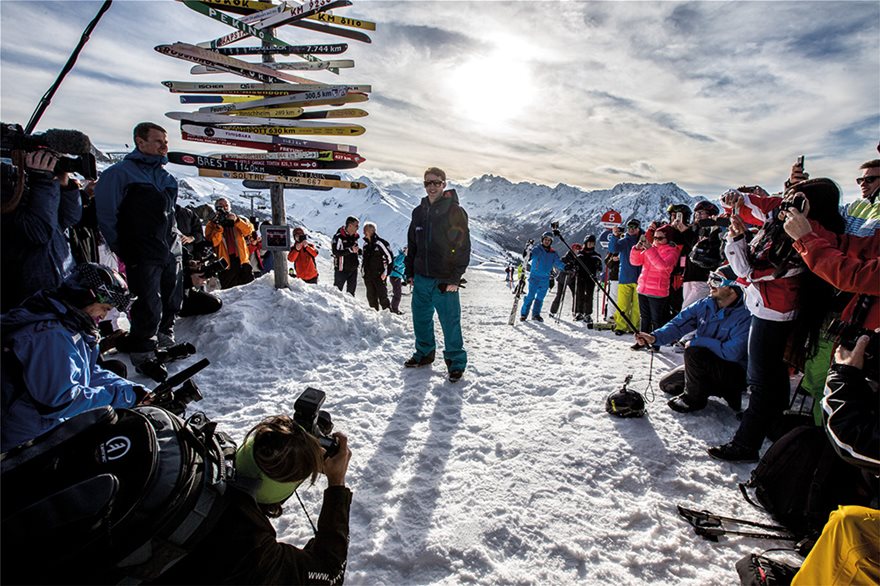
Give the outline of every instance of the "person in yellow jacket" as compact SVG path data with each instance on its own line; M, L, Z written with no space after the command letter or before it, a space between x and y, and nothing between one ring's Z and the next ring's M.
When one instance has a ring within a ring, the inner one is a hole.
M792 582L792 586L803 586L826 585L844 586L880 583L880 511L860 506L842 506L832 513L819 538Z
M231 212L229 202L224 198L219 198L215 204L216 215L207 224L205 230L205 236L212 246L217 256L227 262L227 268L218 275L222 289L226 289L251 282L254 278L251 266L248 261L249 257L247 244L245 238L255 230L249 221Z

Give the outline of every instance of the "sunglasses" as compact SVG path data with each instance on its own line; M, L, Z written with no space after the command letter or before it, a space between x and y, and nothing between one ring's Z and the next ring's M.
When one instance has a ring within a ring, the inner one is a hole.
M659 235L655 235L653 238L654 240L659 241L666 241L668 240L666 236Z
M424 187L435 186L441 186L444 182L440 180L431 180L429 181L424 181Z
M867 176L858 177L855 182L859 185L862 185L864 183L871 183L875 181L880 178L880 176L876 176L871 175Z

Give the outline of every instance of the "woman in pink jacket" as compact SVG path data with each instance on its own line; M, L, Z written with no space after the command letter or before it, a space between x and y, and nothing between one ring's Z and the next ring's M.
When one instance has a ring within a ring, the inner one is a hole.
M642 266L637 285L638 300L641 319L640 330L644 332L650 332L664 325L670 319L669 310L670 277L679 259L681 248L670 242L667 237L671 228L668 224L655 229L652 235L650 229L646 236L651 242L650 246L644 242L640 242L630 250L630 263L635 266ZM643 349L646 347L635 344L632 349Z

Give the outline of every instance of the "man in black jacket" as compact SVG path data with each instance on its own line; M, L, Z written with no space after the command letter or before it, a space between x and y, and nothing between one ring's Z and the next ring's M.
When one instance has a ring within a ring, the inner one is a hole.
M377 235L376 230L376 224L372 222L366 222L364 226L364 237L365 245L362 251L363 259L363 278L366 289L368 303L374 310L388 310L391 305L388 297L386 281L389 267L393 264L393 256L388 242Z
M577 256L580 261L574 265L577 272L575 303L575 321L584 321L588 327L593 327L593 321L591 316L594 298L595 283L594 279L602 271L602 259L595 249L596 239L595 235L588 235L585 239L583 247ZM584 268L588 268L589 274Z
M427 195L413 211L408 233L408 251L405 261L407 281L413 284L412 301L411 305L415 338L415 351L412 357L403 364L407 367L425 366L434 362L436 347L433 323L433 317L436 310L443 331L445 343L444 355L451 383L460 380L467 365L467 355L464 349L461 328L461 309L458 289L469 262L471 249L467 213L460 207L455 190L446 190L446 173L439 168L431 167L424 172L424 183Z
M349 215L344 226L339 229L332 239L332 254L334 258L334 285L340 290L346 289L351 295L355 295L357 280L357 271L359 264L360 249L358 245L358 232L359 222L357 218Z

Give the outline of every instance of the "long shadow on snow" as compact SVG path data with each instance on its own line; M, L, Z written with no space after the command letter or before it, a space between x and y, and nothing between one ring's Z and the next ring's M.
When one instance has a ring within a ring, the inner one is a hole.
M383 509L393 491L391 479L404 456L412 427L424 419L419 416L429 390L436 387L440 394L430 421L430 432L413 474L411 483L407 488L407 492L397 498L402 504L393 525L405 525L417 531L407 531L407 558L420 555L425 546L430 528L428 524L440 494L439 485L452 445L452 439L461 421L462 398L459 390L447 384L433 385L430 380L436 374L427 367L404 374L405 385L384 434L371 458L363 467L374 481L360 490L374 493L373 498L365 498L363 502L371 502L371 511L363 511L370 525L379 522L381 526L365 528L368 534L358 550L372 558L374 564L385 565L392 570L399 567L400 560L389 560L383 564L382 559L388 552L383 550L373 553L377 536L387 524L385 519L370 515Z

